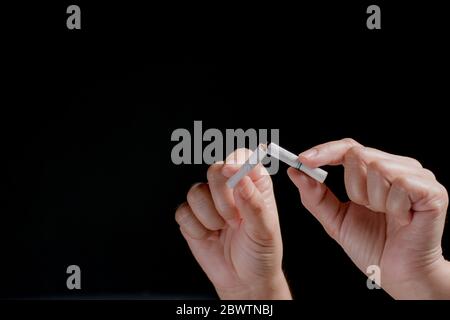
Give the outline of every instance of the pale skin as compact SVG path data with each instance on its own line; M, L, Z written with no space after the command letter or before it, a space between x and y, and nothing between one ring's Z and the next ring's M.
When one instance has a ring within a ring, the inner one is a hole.
M322 225L327 233L338 243L361 271L366 272L369 265L379 265L381 272L381 287L395 299L450 299L450 263L443 258L441 243L448 203L447 191L436 179L434 175L415 159L390 154L371 148L365 147L352 139L341 139L316 146L299 155L300 161L309 166L340 165L344 167L344 180L349 202L343 203L338 200L331 190L295 169L288 169L288 176L299 190L302 203ZM270 177L261 165L256 168L232 190L225 185L226 180L239 169L240 165L229 163L235 158L239 164L248 157L249 151L239 149L222 163L213 164L208 171L208 183L194 185L188 192L187 201L177 209L176 218L182 233L195 257L213 284L220 298L225 299L291 299L291 294L282 270L282 243L277 210Z

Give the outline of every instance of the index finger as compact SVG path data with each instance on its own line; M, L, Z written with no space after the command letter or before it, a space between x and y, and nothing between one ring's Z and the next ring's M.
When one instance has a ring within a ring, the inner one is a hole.
M218 212L230 226L234 227L238 224L240 217L235 202L232 189L228 188L226 181L228 180L228 176L223 172L227 165L224 163L228 163L232 162L237 164L246 162L251 150L245 149L237 149L226 158L225 162L216 163L210 166L207 173L207 177L212 197L216 208Z
M329 142L318 145L303 152L299 156L300 161L305 164L314 168L325 165L339 165L343 163L345 155L347 151L356 146L360 146L360 144L354 140L350 138L345 138L343 139Z
M340 165L344 163L345 157L348 151L355 147L364 147L354 139L348 138L329 142L318 145L301 153L299 156L299 160L303 163L314 168L325 165ZM367 156L367 160L372 159L384 159L395 160L395 161L411 167L423 168L420 162L412 158L388 153L373 148L365 147L364 149Z
M247 149L237 149L226 158L225 163L221 162L213 165L208 169L208 180L213 200L217 210L222 217L232 226L236 225L236 221L240 218L235 202L233 194L233 190L226 185L227 180L234 174L249 157L251 153L251 151ZM265 168L259 163L248 175L258 188L263 189L260 191L270 190L271 184L271 180Z
M237 209L235 205L234 199L232 191L226 186L226 182L228 178L222 174L223 162L219 162L214 164L210 166L207 172L207 176L208 182L210 189L212 198L216 208L220 216L231 226L235 226L237 221L239 217Z
M252 166L251 170L245 173L250 177L253 182L257 182L262 178L269 175L267 170L260 162L262 159L267 153L263 153L263 155L257 151L262 151L258 148L252 152L247 149L237 149L226 158L224 168L223 166L222 172L225 176L229 178L236 174L249 160L253 158L256 163L251 162Z

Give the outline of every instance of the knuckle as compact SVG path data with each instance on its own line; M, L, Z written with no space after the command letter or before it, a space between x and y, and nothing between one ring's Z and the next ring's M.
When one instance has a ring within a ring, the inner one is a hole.
M229 219L234 218L235 214L235 206L230 203L223 201L218 201L217 205L216 203L216 208L220 215L227 219Z
M446 201L443 199L438 199L434 201L433 205L436 209L437 212L441 213L446 211L448 207L448 200Z
M408 184L409 180L408 176L402 175L400 175L396 177L392 180L392 185L398 188L405 190Z
M358 146L360 145L357 141L352 138L346 137L348 138L344 138L341 140L350 146Z
M392 182L392 186L396 188L404 191L408 193L408 190L410 190L410 186L414 184L414 178L408 175L403 174L405 175L400 175L394 178ZM428 188L416 188L414 192L416 198L421 199L429 197L430 193L430 189Z
M449 202L448 193L445 187L436 181L435 183L426 185L427 187L424 186L419 188L415 188L414 193L414 197L423 201L426 201L426 206L429 208L433 208L433 211L439 213L446 212ZM409 186L411 185L410 181L411 177L404 175L402 175L397 177L393 180L392 185L397 188L407 191Z
M189 215L189 213L187 209L187 203L182 203L177 209L175 213L175 219L177 223L181 225L187 219Z
M377 159L378 160L371 161L367 166L368 170L376 172L383 174L384 173L388 170L389 166L389 161Z
M360 145L355 145L357 146L352 146L346 153L344 156L344 162L348 163L361 162L362 162L362 159L365 152L365 147L364 147Z
M449 201L447 189L442 185L438 183L436 187L436 191L435 192L436 196L435 198L434 205L438 211L442 212L447 210Z
M428 169L424 168L423 170L422 168L422 172L423 172L425 176L429 177L435 180L436 178L436 177L432 171Z
M400 156L400 158L407 162L408 164L409 162L409 165L416 167L421 168L423 167L421 163L417 159L410 157L404 156Z

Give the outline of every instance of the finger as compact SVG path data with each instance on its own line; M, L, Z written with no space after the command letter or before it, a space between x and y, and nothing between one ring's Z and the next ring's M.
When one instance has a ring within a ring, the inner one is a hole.
M346 153L344 157L344 179L346 191L348 196L350 200L358 204L363 205L368 205L369 201L368 199L367 180L367 163L371 157L365 154L365 148L361 146L357 146L349 149Z
M391 186L391 181L395 180L396 177L403 175L415 176L430 180L435 182L435 178L431 171L422 168L418 168L412 164L401 161L397 161L381 159L377 159L367 164L367 189L369 205L370 209L379 212L387 212L387 206L386 206L388 194Z
M299 190L302 203L308 211L310 211L322 225L330 236L337 241L339 241L339 233L341 225L345 215L345 205L339 201L335 195L325 185L318 182L299 171L289 167L288 172L289 177Z
M216 209L212 198L208 184L202 183L198 183L191 187L187 195L187 201L192 211L196 217L207 229L212 230L219 230L223 228L225 224L225 222L219 214Z
M387 212L386 205L390 187L390 182L377 170L372 166L374 165L369 165L367 172L367 188L369 208L376 212Z
M346 138L340 140L324 143L302 152L299 156L300 161L311 167L317 167L325 165L338 165L343 163L347 152L355 147L362 147L362 145L350 138ZM375 157L382 159L390 159L418 168L422 167L419 161L412 158L391 154L375 149L366 147L366 154Z
M403 189L397 184L392 185L388 191L388 194L386 198L386 213L390 216L394 218L396 221L402 225L405 225L409 224L412 218L411 203L407 192Z
M252 239L257 241L259 240L263 241L272 240L277 233L278 223L278 218L276 208L269 208L263 196L250 178L245 176L238 184L234 191L235 202L243 220L244 227L247 233Z
M233 194L232 190L226 186L226 182L228 178L222 174L223 162L214 164L209 167L207 172L207 176L209 187L215 207L218 213L229 225L233 227L237 227L239 219L239 215L234 201Z
M415 174L419 171L425 171L421 167L419 168L414 163L394 155L390 156L378 150L361 146L354 146L348 150L344 156L343 164L345 168L345 172L344 177L346 190L350 200L358 204L368 206L375 211L385 212L385 202L389 186L390 177L403 173ZM375 203L376 208L371 207L371 201ZM370 173L370 182L369 179L369 168L375 172ZM371 190L367 190L370 184Z
M318 145L301 153L299 156L300 161L313 168L325 165L338 165L343 163L345 154L353 147L361 145L354 140L349 138L346 138L341 140L333 141Z
M242 166L247 160L254 151L251 151L247 149L242 148L236 150L227 157L225 161L225 164L222 169L222 174L228 178L235 174ZM266 169L262 164L259 164L253 168L247 175L254 181L259 180L259 179L269 175Z
M392 180L392 185L387 202L387 209L392 215L397 215L399 220L406 224L410 222L416 226L429 228L446 217L445 216L448 206L448 195L446 189L440 184L435 181L431 180L424 175L422 176L401 175Z
M181 205L177 208L175 215L175 219L179 225L181 230L194 239L201 240L207 239L213 232L207 229L200 222L195 216L192 211L188 204L186 202Z
M222 169L222 174L228 178L234 175L241 167L246 161L252 153L249 149L238 149L228 156ZM273 187L272 184L272 180L266 168L261 164L257 164L247 175L256 185L260 192L264 193L268 192L268 193L272 192Z

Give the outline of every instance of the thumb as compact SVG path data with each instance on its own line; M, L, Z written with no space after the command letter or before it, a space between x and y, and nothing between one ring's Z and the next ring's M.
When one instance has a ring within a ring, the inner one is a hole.
M249 176L245 176L234 189L234 194L235 204L243 220L243 225L249 237L256 241L264 241L273 240L279 231L278 216L277 212L270 206L268 206L263 196Z
M313 215L322 225L328 234L338 242L340 227L346 212L346 206L340 202L330 189L324 184L322 184L314 180L303 173L293 168L288 168L288 175L299 190L302 203L308 211L310 211Z

